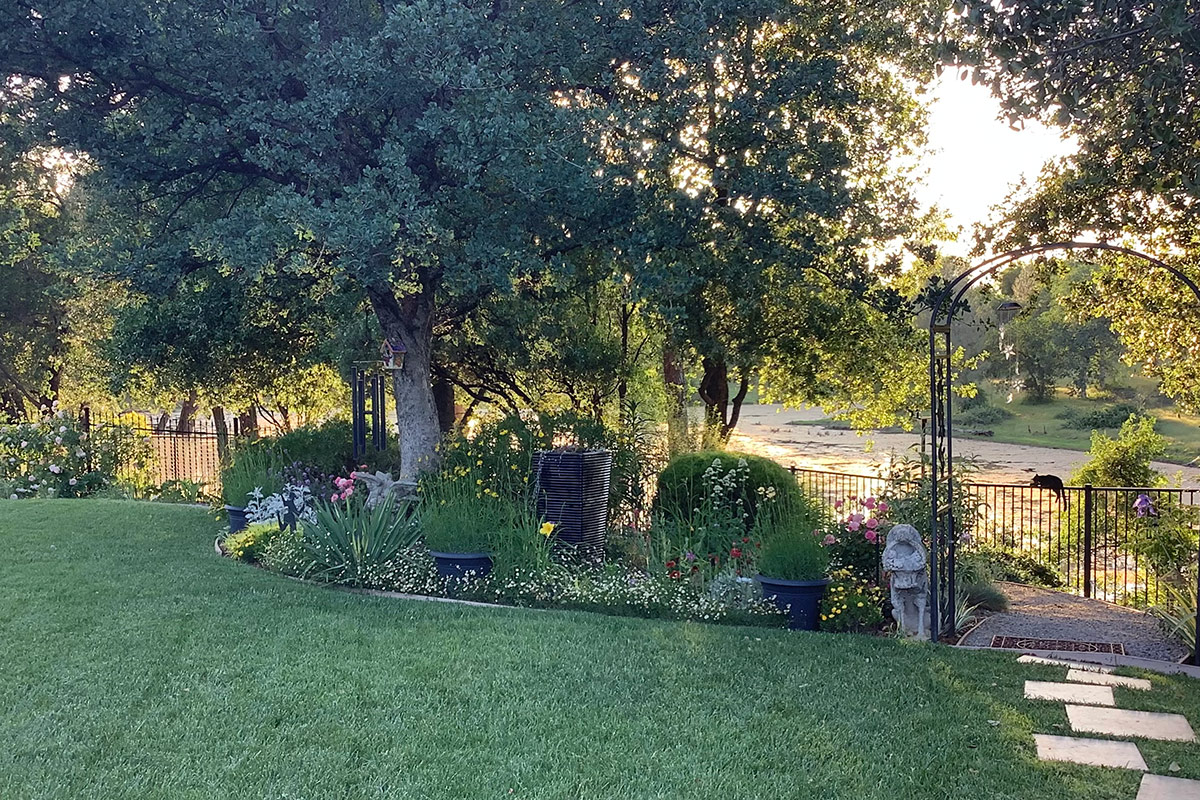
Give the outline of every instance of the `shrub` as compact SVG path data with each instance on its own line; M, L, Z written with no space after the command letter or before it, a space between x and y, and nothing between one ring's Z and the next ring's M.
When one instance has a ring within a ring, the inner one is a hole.
M862 580L872 583L878 583L880 575L880 563L883 545L882 531L887 527L887 514L891 509L887 502L873 497L838 500L833 507L843 518L826 526L822 530L832 564L837 568L847 570Z
M759 505L769 499L798 507L811 504L801 490L792 474L785 468L770 459L758 456L716 451L704 451L676 456L658 476L657 493L653 506L653 513L676 515L690 521L697 508L701 508L707 496L710 482L705 476L717 462L722 473L728 473L737 467L740 461L745 461L746 473L744 483L736 489L736 495L731 498L734 504L744 506L746 528L753 525Z
M966 426L989 425L1004 421L1013 417L1013 413L1004 408L996 406L980 406L960 413L954 417L954 422Z
M839 632L860 632L879 629L884 622L883 611L884 594L882 589L858 577L848 570L834 570L830 575L831 581L821 603L819 628L824 631Z
M1065 585L1065 581L1055 569L1040 562L1034 557L1019 551L1012 551L990 546L982 546L966 551L961 551L956 569L959 580L965 584L1004 581L1057 589Z
M125 427L118 425L98 427L88 433L82 432L74 415L59 411L35 422L0 426L0 476L8 490L6 497L19 498L39 496L62 497L77 497L89 495L115 482L119 469L143 466L150 457L150 451L144 440Z
M269 441L274 449L278 450L286 463L298 463L323 475L342 474L356 466L353 462L353 450L352 427L349 422L334 419L319 426L304 426L283 434Z
M1167 633L1182 643L1194 654L1197 646L1196 618L1197 614L1196 595L1194 590L1195 582L1191 581L1186 589L1181 590L1172 586L1163 586L1168 602L1150 608L1150 612L1159 619L1160 624Z
M258 562L273 537L281 533L278 524L267 522L256 522L249 525L241 531L226 536L222 542L224 549L234 558L251 562Z
M421 536L415 513L415 504L408 502L397 503L390 497L370 509L357 500L347 499L330 503L317 502L314 521L303 520L300 547L312 561L303 574L321 580L360 587L378 585L392 562L402 550L412 547Z
M1008 598L993 581L978 581L964 584L962 590L965 595L967 603L975 608L981 608L992 611L1001 612L1008 609Z
M1141 409L1130 403L1121 403L1110 407L1082 413L1070 409L1059 416L1064 422L1065 427L1083 430L1090 430L1110 428L1120 428L1130 417L1141 414Z
M763 545L758 565L760 573L766 576L783 580L811 581L820 579L826 575L829 565L829 554L818 537L811 532L792 529L784 529L771 532L763 536Z

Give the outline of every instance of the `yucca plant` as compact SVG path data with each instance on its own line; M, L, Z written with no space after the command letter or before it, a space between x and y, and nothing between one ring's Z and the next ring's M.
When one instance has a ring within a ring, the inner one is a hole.
M357 586L378 586L389 564L401 551L414 545L421 536L413 502L394 500L391 496L372 508L368 508L356 499L317 503L314 522L303 522L302 550L312 559L312 564L304 572L304 576L335 583Z
M1163 584L1161 588L1165 591L1167 603L1150 607L1150 612L1158 618L1163 629L1170 635L1182 642L1194 655L1197 645L1197 635L1196 622L1197 610L1195 594L1189 590L1182 590L1174 586Z

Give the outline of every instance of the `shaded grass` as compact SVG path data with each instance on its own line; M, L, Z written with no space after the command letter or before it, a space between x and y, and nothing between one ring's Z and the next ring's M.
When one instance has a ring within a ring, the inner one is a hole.
M808 798L1129 798L1136 794L1137 774L1036 762L1031 731L1062 733L1067 721L1061 704L1031 704L1020 697L1024 679L1062 679L1062 668L1017 665L1012 654L983 654L894 640L614 618L591 614L479 608L363 597L300 584L213 555L214 521L196 509L117 501L24 501L0 503L0 539L9 558L0 603L0 798ZM1172 710L1200 722L1200 682L1156 676L1150 696L1116 690L1123 707ZM1141 749L1156 772L1178 761L1185 776L1200 778L1197 745L1144 744Z

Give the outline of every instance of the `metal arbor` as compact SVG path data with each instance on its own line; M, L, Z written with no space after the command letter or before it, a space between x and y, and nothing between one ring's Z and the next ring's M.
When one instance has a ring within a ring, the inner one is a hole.
M1138 258L1175 276L1189 288L1200 304L1200 286L1180 270L1144 253L1112 244L1064 241L1018 248L989 258L960 274L946 285L935 300L929 324L929 374L931 407L930 466L932 478L930 511L931 515L930 579L931 638L936 642L944 629L953 630L955 606L955 560L958 537L954 515L953 446L951 403L953 385L950 360L952 321L967 291L982 279L1020 259L1056 250L1103 250ZM1200 604L1200 575L1198 575L1197 597ZM1195 657L1200 665L1200 647Z

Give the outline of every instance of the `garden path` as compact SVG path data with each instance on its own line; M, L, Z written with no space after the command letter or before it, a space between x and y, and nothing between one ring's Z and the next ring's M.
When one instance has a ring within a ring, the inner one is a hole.
M1188 749L1196 749L1196 734L1184 715L1117 708L1113 691L1119 689L1130 693L1121 697L1138 704L1138 695L1147 696L1154 690L1150 681L1112 675L1109 668L1081 662L1072 667L1071 663L1023 656L1017 660L1024 663L1055 664L1069 668L1064 682L1025 681L1025 699L1034 702L1063 702L1071 732L1100 736L1138 738L1143 740L1187 743ZM1138 770L1144 772L1136 800L1200 800L1200 781L1151 774L1137 744L1126 739L1081 737L1034 733L1034 738L1039 759L1101 768ZM1173 763L1169 769L1178 770L1178 765Z
M1126 655L1175 662L1187 654L1185 648L1162 633L1155 619L1144 612L1111 604L1101 600L1087 599L1057 591L1001 581L1000 587L1009 600L1009 611L989 615L960 641L960 645L988 647L996 635L1021 639L1043 639L1122 644Z

